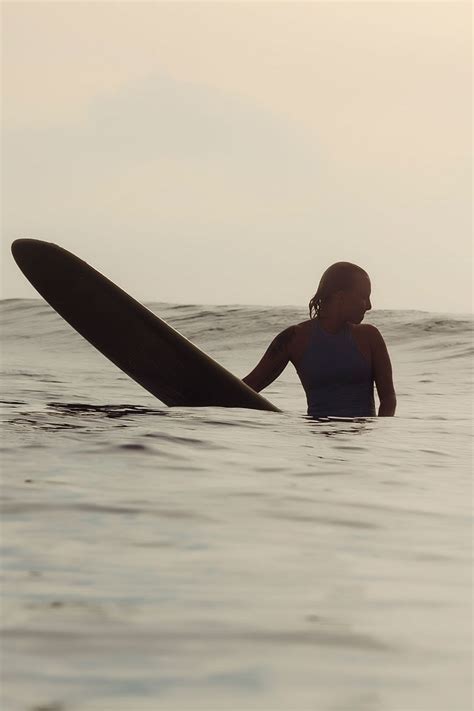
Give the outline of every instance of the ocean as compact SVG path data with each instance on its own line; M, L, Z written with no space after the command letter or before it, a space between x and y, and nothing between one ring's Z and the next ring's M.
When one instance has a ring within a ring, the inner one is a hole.
M398 402L396 417L314 421L306 417L305 395L291 366L263 393L282 413L220 408L166 408L91 347L41 300L12 299L0 301L2 348L2 573L1 707L3 711L431 711L469 711L472 707L472 382L473 318L469 315L406 311L374 310L365 317L382 331L391 356ZM305 310L287 307L177 305L156 303L147 306L240 378L253 368L276 332L307 317Z

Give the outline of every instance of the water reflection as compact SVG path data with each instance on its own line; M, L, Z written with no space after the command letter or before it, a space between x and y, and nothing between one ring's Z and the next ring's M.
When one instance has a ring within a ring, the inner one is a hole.
M118 418L133 415L169 416L168 410L161 410L153 409L142 406L126 404L112 405L99 405L84 403L73 403L47 402L47 407L60 412L71 415L98 414L111 418Z
M314 417L307 415L301 416L314 434L323 435L330 437L343 434L359 435L373 430L376 422L378 418L372 417L349 418L341 417ZM337 423L342 423L346 426L337 426Z

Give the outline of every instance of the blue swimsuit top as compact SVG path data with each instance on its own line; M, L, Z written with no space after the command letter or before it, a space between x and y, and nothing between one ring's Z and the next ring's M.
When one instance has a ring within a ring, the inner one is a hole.
M374 389L374 380L371 366L359 350L355 341L348 323L336 334L327 333L320 325L318 319L313 321L309 344L296 370L306 393L308 408L308 415L315 417L335 416L346 417L358 417L375 416Z

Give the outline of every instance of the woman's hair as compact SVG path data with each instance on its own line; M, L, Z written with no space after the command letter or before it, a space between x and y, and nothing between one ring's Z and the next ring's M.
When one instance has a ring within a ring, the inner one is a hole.
M355 274L359 273L368 276L366 271L357 265L349 262L336 262L326 269L322 276L316 293L309 303L309 310L310 318L319 318L321 305L322 307L334 293L340 290L349 290L352 288Z

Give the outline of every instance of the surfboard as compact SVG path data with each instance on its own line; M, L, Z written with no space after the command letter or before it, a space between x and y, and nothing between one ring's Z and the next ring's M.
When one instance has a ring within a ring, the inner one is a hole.
M53 243L32 239L18 239L13 242L11 249L15 261L28 280L55 311L92 345L136 382L168 406L217 406L246 408L279 412L278 408L256 392L202 351L185 337L91 266L70 252Z

